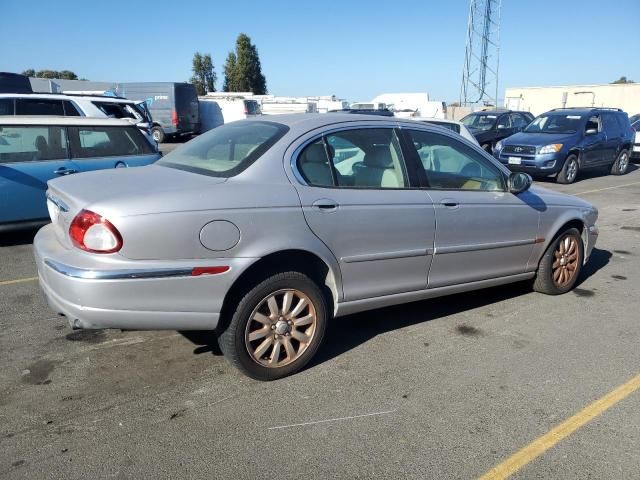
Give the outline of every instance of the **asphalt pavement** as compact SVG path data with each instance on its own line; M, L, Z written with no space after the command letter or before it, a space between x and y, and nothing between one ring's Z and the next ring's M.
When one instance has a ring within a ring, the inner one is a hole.
M242 376L224 360L208 333L92 331L72 331L65 320L49 310L38 288L30 241L34 232L5 236L0 241L0 478L155 478L280 478L284 479L371 478L477 478L640 373L640 168L618 178L597 171L569 186L540 181L545 187L578 195L595 204L599 210L600 239L575 291L555 298L532 292L526 284L516 284L368 312L332 321L324 344L313 364L295 376L263 384ZM640 392L633 391L543 452L527 460L513 478L638 478L640 470Z

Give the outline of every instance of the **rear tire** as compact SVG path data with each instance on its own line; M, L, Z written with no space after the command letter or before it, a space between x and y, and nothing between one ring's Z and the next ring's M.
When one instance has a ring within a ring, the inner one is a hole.
M561 232L548 247L540 261L536 277L532 288L538 292L550 295L557 295L565 293L573 288L580 274L584 257L584 248L580 233L576 228L571 228Z
M239 302L228 326L219 337L219 345L225 356L231 363L246 375L257 380L269 381L288 376L302 369L317 352L325 333L328 317L326 300L318 285L303 273L290 271L273 275L252 288Z
M629 154L627 150L622 150L618 156L615 162L611 165L610 172L613 175L623 175L627 173L629 164Z
M152 129L152 134L153 138L158 144L163 143L165 142L166 138L166 136L162 128L158 126L154 126Z
M570 154L566 159L563 167L556 177L556 182L562 184L569 184L574 182L578 175L579 171L579 166L578 157L574 154Z

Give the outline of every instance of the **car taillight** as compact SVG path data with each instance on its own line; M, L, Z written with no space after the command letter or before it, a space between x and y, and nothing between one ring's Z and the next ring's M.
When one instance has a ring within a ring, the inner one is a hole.
M73 244L78 248L93 253L114 253L120 250L123 243L121 235L115 227L109 221L98 214L88 210L82 210L73 220L70 226L69 233Z
M172 110L171 119L173 125L176 126L178 125L178 116L176 110Z

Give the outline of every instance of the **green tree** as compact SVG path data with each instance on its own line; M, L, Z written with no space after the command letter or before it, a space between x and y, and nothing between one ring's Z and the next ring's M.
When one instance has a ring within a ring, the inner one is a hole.
M251 42L251 40L246 34L242 33L237 37L235 52L230 52L225 65L225 91L250 91L258 95L267 93L266 79L262 73L260 60L257 49Z
M77 80L78 76L74 72L67 70L58 71L45 69L36 72L32 69L29 69L22 73L29 76L34 76L38 78L55 79L60 79Z
M210 53L203 55L196 51L193 58L192 69L193 75L190 80L192 84L194 84L199 95L204 95L208 92L215 92L215 84L217 77Z
M29 77L35 77L36 73L34 69L28 69L24 71L23 70L22 75Z
M224 67L224 77L223 92L239 91L236 88L236 81L235 77L237 60L234 52L229 52Z
M59 77L56 77L60 79L77 80L78 76L73 72L68 70L63 70L58 72Z
M615 84L621 84L636 83L632 80L626 78L628 77L625 76L621 76L619 79L612 82L610 83Z

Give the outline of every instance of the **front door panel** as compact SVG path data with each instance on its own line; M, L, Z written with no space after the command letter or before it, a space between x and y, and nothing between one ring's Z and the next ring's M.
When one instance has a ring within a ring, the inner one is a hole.
M485 192L436 190L429 192L435 204L437 228L434 257L429 275L429 287L438 287L524 273L535 242L537 233L539 212L543 207L541 201L532 192L524 192L518 196L505 192Z

